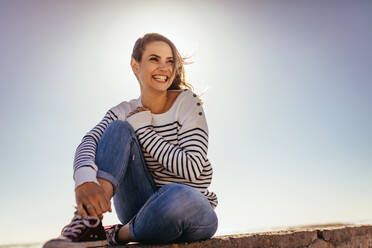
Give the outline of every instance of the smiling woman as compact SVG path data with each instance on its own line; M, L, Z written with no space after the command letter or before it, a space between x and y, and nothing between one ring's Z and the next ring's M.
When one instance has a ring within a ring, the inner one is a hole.
M169 46L165 43L160 41L155 41L148 44L143 54L143 60L138 61L134 58L131 59L131 64L133 71L137 78L140 84L141 93L150 94L160 94L168 89L171 85L175 76L173 68L174 60L172 55L172 51ZM176 82L173 88L180 88Z
M141 93L140 98L122 102L109 110L101 122L84 136L76 151L74 165L75 190L77 209L70 224L63 228L61 237L47 242L43 247L83 247L124 244L131 241L150 243L188 242L210 238L217 230L218 221L214 209L218 204L216 195L208 190L212 177L213 170L207 157L208 145L208 129L203 109L199 99L191 90L191 86L184 81L183 59L172 42L162 35L155 33L150 33L137 40L134 46L131 61L131 66L139 84ZM121 223L104 230L101 222L104 213L111 210L110 201L113 196L116 212Z
M173 83L166 89L170 90L175 89L180 89L184 87L191 89L191 86L185 82L185 74L183 64L184 64L184 60L179 53L177 49L171 41L165 37L155 33L151 33L153 34L145 35L142 39L138 39L135 44L133 50L131 62L132 68L138 80L136 72L138 73L139 64L143 59L146 60L142 64L143 67L149 64L146 62L150 62L154 65L150 68L155 69L161 63L165 63L164 69L168 69L168 77L173 77L168 81ZM160 58L159 54L163 54L164 58Z

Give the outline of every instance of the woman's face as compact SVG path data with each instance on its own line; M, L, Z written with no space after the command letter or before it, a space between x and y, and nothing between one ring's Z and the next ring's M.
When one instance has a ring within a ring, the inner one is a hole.
M168 44L162 41L154 41L147 44L143 53L142 58L140 63L132 59L131 63L134 72L137 76L142 90L149 91L164 92L170 87L174 77L173 72L174 59L171 48Z

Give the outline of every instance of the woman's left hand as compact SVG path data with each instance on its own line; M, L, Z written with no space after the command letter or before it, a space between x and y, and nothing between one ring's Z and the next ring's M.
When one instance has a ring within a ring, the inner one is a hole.
M151 110L147 108L142 106L143 107L139 107L137 108L133 111L129 113L126 117L127 118L128 118L133 115L140 112L145 111Z

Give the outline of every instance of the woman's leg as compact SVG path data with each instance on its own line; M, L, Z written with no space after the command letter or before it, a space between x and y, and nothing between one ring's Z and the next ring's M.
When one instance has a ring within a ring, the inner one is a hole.
M207 198L197 190L189 186L181 184L175 184L171 183L162 187L150 197L135 217L129 223L129 228L133 241L137 241L145 243L157 243L180 242L193 241L207 239L213 236L217 229L218 222L217 217Z
M107 127L98 145L96 155L96 162L98 169L97 178L109 181L113 187L115 209L120 221L125 224L136 215L139 210L145 203L150 196L156 191L156 187L151 176L147 170L140 147L138 143L137 138L133 129L129 123L118 120L115 120Z

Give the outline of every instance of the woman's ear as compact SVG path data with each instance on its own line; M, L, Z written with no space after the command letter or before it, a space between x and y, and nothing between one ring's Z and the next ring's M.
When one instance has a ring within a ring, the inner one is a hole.
M131 58L131 62L130 63L133 71L136 76L139 74L139 63L133 58Z

